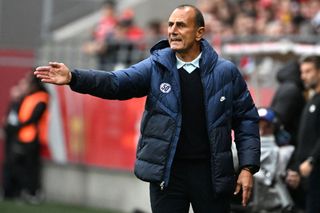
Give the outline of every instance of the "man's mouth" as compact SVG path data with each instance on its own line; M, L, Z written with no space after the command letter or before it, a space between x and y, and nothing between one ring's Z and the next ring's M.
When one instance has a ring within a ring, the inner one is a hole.
M178 38L171 38L170 41L173 42L180 42L182 40Z

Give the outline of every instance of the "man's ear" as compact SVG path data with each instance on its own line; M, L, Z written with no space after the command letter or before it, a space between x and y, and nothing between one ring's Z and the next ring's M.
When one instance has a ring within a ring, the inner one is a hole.
M197 30L196 37L196 41L200 41L202 38L205 32L205 28L203 27L199 27Z

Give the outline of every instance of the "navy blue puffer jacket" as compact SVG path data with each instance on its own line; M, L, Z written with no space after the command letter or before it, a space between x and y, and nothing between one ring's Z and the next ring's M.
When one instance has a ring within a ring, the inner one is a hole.
M82 93L89 94L103 98L124 100L129 98L147 96L144 113L141 124L141 135L138 143L135 167L135 173L137 177L145 181L156 182L166 187L169 181L171 167L175 152L181 128L181 100L179 75L176 66L176 59L175 54L169 47L168 40L163 40L151 49L151 56L127 69L110 72L76 70L72 71L72 81L70 85L72 90ZM228 194L233 192L236 180L231 149L231 131L233 128L237 147L240 168L247 165L253 166L258 170L260 163L260 145L258 125L258 114L244 80L234 64L226 60L219 58L217 54L206 40L201 40L202 55L200 61L201 78L204 90L204 101L206 113L206 120L210 143L211 155L211 168L213 187L216 194Z

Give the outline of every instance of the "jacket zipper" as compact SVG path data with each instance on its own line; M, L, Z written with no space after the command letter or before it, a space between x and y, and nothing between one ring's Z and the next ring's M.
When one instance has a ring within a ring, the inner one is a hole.
M174 156L174 154L173 153L172 159L170 159L170 155L172 151L171 149L172 149L171 144L168 151L169 152L167 162L167 164L171 164L170 165L169 171L167 171L168 165L165 166L165 170L163 180L160 184L160 190L163 191L166 186L167 188L168 181L169 183L169 178L171 171L170 171L172 164ZM173 79L175 79L176 81L175 83L174 80L173 80L172 85L176 84L177 88L178 86L178 91L180 91L180 83L178 73L177 75L178 70L176 68L175 73L175 75L173 72ZM181 112L181 99L180 99L177 97L179 99L178 102L180 110ZM175 123L176 126L179 124ZM174 152L176 151L176 147L175 146L175 150ZM177 146L177 141L175 145ZM172 140L174 141L174 137ZM182 118L180 117L179 117L180 119ZM172 136L175 137L175 136L176 135Z

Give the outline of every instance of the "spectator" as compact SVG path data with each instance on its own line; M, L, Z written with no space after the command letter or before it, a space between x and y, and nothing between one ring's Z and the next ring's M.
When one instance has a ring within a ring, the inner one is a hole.
M245 13L240 13L235 17L234 26L235 34L241 36L246 36L253 35L256 33L255 26L254 17Z
M279 120L275 112L270 108L260 107L258 111L260 119L259 123L259 127L261 139L261 169L255 176L255 187L256 187L253 200L254 209L261 211L266 210L264 211L280 210L291 209L294 205L289 193L289 192L284 183L283 178L286 171L286 167L289 161L294 148L293 145L279 146L276 139L277 129L279 125Z
M165 38L165 37L162 32L162 22L158 20L153 20L149 22L148 21L146 33L146 38L147 46L149 47L155 43Z
M124 67L128 64L131 64L132 55L135 47L133 42L132 41L128 39L128 33L130 26L128 22L126 21L120 21L115 28L113 33L108 34L106 37L104 45L104 50L102 54L101 52L101 56L103 59L103 66L102 63L100 69L108 71L119 68Z
M113 31L106 35L103 43L99 52L100 61L100 65L99 69L109 71L115 69L120 69L125 67L140 60L142 56L144 45L142 41L144 37L144 33L141 28L134 24L134 14L132 10L128 9L123 11L119 18L118 24L114 27Z
M141 38L142 40L144 37L144 32L140 27L136 25L134 19L135 15L132 9L125 9L120 16L120 18L119 19L128 26L127 37L130 41L135 42L141 42Z
M102 11L102 15L103 14L98 24L93 33L93 39L98 42L104 42L106 35L107 35L112 32L118 21L116 14L116 8L115 10L116 4L113 0L108 0L103 3Z
M116 7L115 1L111 0L105 0L102 6L102 15L99 21L99 22L93 32L92 35L91 41L87 42L83 45L83 51L88 54L91 55L96 55L100 70L101 69L103 69L105 64L105 60L104 53L105 48L104 48L106 36L113 32L115 27L116 26L118 22L118 18L116 16L115 6Z

